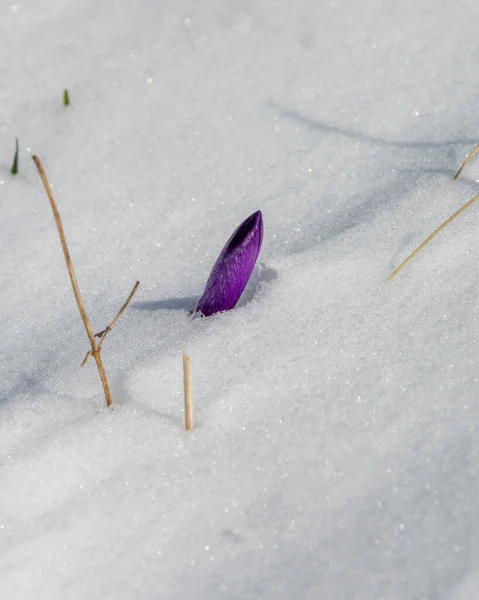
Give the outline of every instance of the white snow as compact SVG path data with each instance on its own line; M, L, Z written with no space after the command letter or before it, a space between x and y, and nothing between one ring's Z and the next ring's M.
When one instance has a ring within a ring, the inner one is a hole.
M2 290L0 392L0 598L47 600L180 600L473 600L479 596L479 445L477 439L479 374L479 209L476 205L454 222L390 283L386 276L448 216L479 191L479 159L473 160L457 182L451 177L479 140L478 5L468 2L350 0L134 1L17 0L0 3L0 280ZM217 255L235 227L257 208L263 211L265 231L260 263L239 308L205 320L190 317ZM94 361L79 369L89 345L74 300L50 208L30 154L40 155L59 204L77 275L96 332L106 327L138 278L142 282L136 297L105 343L103 354L115 401L115 411L107 411ZM196 427L191 434L183 430L182 351L191 355ZM16 136L20 142L20 174L10 175ZM62 107L63 88L70 89L71 107Z

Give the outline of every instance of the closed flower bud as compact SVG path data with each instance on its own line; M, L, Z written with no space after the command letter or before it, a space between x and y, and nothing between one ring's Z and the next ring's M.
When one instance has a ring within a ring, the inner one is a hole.
M234 232L224 247L214 265L207 281L205 290L197 306L197 311L205 316L210 316L216 313L234 308L246 286L253 270L261 248L263 236L263 228L262 213L258 210L246 219Z

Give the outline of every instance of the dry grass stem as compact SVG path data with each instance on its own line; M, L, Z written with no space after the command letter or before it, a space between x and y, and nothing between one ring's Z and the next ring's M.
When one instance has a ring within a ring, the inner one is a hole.
M412 253L405 259L387 279L392 280L420 251L437 235L450 223L470 206L474 203L479 199L479 194L477 194L444 222Z
M119 313L112 323L103 333L102 339L99 344L97 342L83 302L68 248L62 222L60 216L52 191L40 160L38 156L34 155L33 158L48 197L52 210L59 235L70 279L75 297L86 332L91 346L91 350L89 354L93 355L98 369L104 392L107 406L111 407L113 403L110 389L101 357L101 344L106 334L117 320L126 307L140 283L136 283L127 301L121 308Z
M474 148L474 149L465 160L455 175L453 179L455 180L458 178L462 171L472 158L478 151L479 149L479 145Z
M95 334L95 338L100 338L100 341L98 345L98 349L101 350L104 341L108 333L110 332L121 316L133 298L141 282L137 281L133 287L128 297L122 306L113 320L104 330L100 332ZM91 349L86 355L81 365L84 366L89 358L92 354Z
M191 370L191 362L190 358L187 354L183 353L183 363L184 385L184 392L185 414L185 427L186 431L191 431L193 428L193 410L192 393Z

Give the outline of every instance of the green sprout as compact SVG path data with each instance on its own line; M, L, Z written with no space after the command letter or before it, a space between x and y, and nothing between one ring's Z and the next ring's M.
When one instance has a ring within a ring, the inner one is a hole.
M64 90L63 97L63 102L64 106L68 106L70 105L70 101L68 89L65 88Z
M18 161L19 147L18 138L16 138L16 148L14 156L14 159L12 167L11 172L14 176L18 174Z

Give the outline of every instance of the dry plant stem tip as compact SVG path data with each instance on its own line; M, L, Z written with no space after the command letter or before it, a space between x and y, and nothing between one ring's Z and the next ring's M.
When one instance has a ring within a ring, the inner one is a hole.
M52 191L40 160L37 155L33 155L33 159L37 168L49 200L55 220L61 243L69 275L75 297L85 329L91 345L91 352L96 362L105 395L107 406L111 407L113 403L109 386L104 367L101 358L100 349L96 342L90 322L85 309L76 277L67 244L62 223Z
M190 358L187 354L183 353L183 363L184 385L184 392L185 414L185 427L186 431L191 431L193 428L193 408L192 395L191 372L191 363Z
M122 306L113 320L104 330L100 332L95 334L94 338L100 338L100 341L98 345L98 349L101 350L104 341L107 335L112 329L119 319L133 298L141 282L137 281L133 287L128 297ZM92 353L92 351L88 351L81 365L84 366L88 360Z
M479 145L478 144L465 160L455 175L453 179L456 180L459 176L465 167L476 153L477 153L479 149Z
M477 194L444 222L412 253L405 259L387 279L392 280L421 250L437 235L450 223L470 206L478 200L479 200L479 194Z

